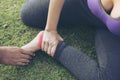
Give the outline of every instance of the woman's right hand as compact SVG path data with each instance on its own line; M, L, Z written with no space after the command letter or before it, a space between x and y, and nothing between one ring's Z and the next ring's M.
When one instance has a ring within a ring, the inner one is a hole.
M45 30L44 33L43 39L42 43L41 50L46 52L48 55L53 56L54 56L54 54L56 50L56 48L59 42L62 41L63 41L63 39L58 33L56 30L52 31L49 31Z

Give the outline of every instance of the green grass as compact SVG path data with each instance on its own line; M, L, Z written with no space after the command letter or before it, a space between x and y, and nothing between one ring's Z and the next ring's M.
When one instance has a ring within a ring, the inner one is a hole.
M75 78L63 67L60 64L55 61L50 57L41 52L38 52L36 57L34 57L29 66L23 66L25 67L17 66L8 66L1 64L0 65L0 80L75 80ZM16 46L20 47L32 40L40 30L32 28L30 28L24 25L23 24L20 19L19 15L22 5L25 1L26 0L0 0L0 46ZM59 28L59 32L65 40L66 42L75 47L82 50L83 51L92 57L95 58L94 53L95 53L94 46L94 30L93 30L88 26L80 25L78 26L62 26Z

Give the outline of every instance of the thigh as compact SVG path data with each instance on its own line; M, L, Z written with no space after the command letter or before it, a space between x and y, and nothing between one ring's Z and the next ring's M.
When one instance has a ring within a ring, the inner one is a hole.
M117 36L106 30L98 30L96 35L95 42L96 49L99 65L100 67L105 76L103 77L108 77L109 79L110 80L120 80L120 75L119 77L120 71L120 61L119 63L120 59L120 37Z
M21 12L21 18L24 24L31 27L42 27L42 29L45 25L47 17L49 2L49 0L28 0L28 2L27 0L25 4L24 2Z
M36 27L43 27L44 29L47 18L49 3L50 0L29 0L23 5L21 13L21 16L23 23L29 26ZM73 24L78 24L83 23L81 24L85 23L86 25L86 21L91 18L87 18L90 16L88 16L86 11L88 11L87 4L87 0L65 0L65 3L62 10L59 22L59 25L63 25L68 24L66 25L70 24L68 25Z

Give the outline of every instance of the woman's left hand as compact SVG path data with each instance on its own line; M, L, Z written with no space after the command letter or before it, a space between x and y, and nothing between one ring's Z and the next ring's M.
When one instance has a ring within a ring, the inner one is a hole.
M59 42L62 41L63 41L63 39L58 33L55 29L55 31L49 31L45 30L44 33L43 39L42 43L41 50L46 52L48 55L53 56L54 56L54 54L56 50L56 48Z

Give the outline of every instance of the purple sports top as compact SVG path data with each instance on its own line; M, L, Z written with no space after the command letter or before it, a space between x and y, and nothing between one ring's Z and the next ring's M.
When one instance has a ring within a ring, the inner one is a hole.
M119 36L120 36L120 19L116 19L112 18L109 14L107 14L103 8L100 0L87 0L88 6L91 12L97 17L101 20L102 20L105 25L106 25L110 32L111 32Z

